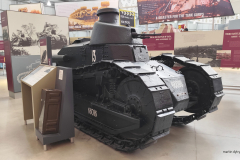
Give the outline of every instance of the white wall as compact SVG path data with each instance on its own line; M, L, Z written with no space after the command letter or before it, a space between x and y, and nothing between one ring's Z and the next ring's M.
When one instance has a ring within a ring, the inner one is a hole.
M53 15L57 14L55 12L55 8L54 7L44 6L44 14Z

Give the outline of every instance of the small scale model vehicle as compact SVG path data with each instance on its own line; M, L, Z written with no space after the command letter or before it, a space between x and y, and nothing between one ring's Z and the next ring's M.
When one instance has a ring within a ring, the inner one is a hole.
M114 8L105 8L98 10L99 21L94 24L91 39L79 39L72 44L61 49L53 59L57 66L69 67L73 69L74 109L76 128L117 150L129 152L139 148L142 149L157 141L158 139L168 135L172 124L187 124L195 120L200 120L216 110L224 94L221 78L209 65L196 62L182 56L168 54L164 54L150 59L147 48L138 39L150 38L150 36L160 36L155 34L137 34L135 29L118 25L119 11ZM176 116L175 113L181 111L187 111L192 115L180 116ZM172 69L175 63L181 64L184 67L177 71Z

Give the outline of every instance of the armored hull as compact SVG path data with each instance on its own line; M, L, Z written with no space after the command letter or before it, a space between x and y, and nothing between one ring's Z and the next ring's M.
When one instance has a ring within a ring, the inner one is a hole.
M73 68L74 107L75 115L75 124L78 129L88 134L102 142L118 150L129 152L139 148L143 149L156 141L156 140L169 134L171 125L175 123L187 124L194 120L203 118L207 113L215 111L223 95L221 78L217 74L210 66L192 61L184 57L171 55L167 54L150 59L148 53L147 47L135 39L140 38L148 38L147 35L139 35L133 28L118 26L118 9L106 8L98 10L99 21L94 24L91 40L79 40L69 46L64 47L53 60L57 65ZM184 110L193 113L191 116L184 116L180 117L174 116L175 113ZM172 69L174 63L179 63L184 66L179 72Z

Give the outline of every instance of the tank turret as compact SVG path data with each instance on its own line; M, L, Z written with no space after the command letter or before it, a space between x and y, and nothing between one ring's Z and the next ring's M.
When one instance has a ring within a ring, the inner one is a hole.
M147 46L143 45L139 39L150 38L150 36L156 36L156 34L137 34L135 29L130 27L120 26L118 21L119 13L118 9L112 8L105 8L97 11L100 20L94 24L91 39L81 39L77 40L72 44L61 49L57 55L53 57L53 62L58 66L69 67L73 69L74 109L75 127L80 130L115 149L128 152L144 148L155 142L160 138L166 136L170 131L171 124L187 124L195 120L199 120L207 116L205 115L215 111L223 96L223 90L221 78L209 65L199 63L184 57L170 54L164 54L150 59L148 53ZM186 111L193 114L177 117L175 113L180 111ZM184 67L177 72L171 68L177 63Z

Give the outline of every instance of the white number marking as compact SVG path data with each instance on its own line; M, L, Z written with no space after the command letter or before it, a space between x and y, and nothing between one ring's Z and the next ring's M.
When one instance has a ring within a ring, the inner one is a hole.
M97 117L97 111L93 109L89 108L88 109L88 114L93 115L91 116Z
M96 62L96 50L92 50L92 62Z

